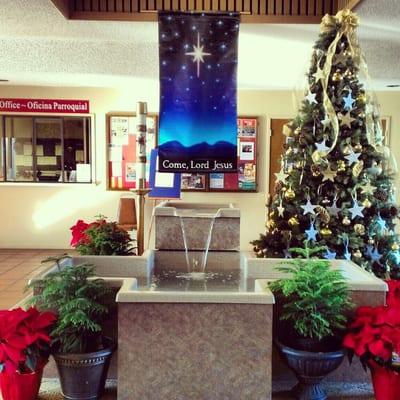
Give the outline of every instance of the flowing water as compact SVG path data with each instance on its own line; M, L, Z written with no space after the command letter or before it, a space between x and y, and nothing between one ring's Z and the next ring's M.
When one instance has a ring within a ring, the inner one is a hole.
M190 219L194 217L198 217L198 215L188 216L179 215L183 239L187 269L186 278L194 280L204 280L206 277L206 269L209 250L211 242L214 225L216 217L216 215L209 214L205 215L202 215L202 217L206 217L209 221L209 225L205 242L203 247L203 251L198 253L202 255L201 260L194 258L190 261L189 252L190 247L188 243L187 234L185 227L185 218Z

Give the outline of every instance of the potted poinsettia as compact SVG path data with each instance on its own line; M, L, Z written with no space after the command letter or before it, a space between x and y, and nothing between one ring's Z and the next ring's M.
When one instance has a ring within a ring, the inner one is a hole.
M88 223L82 220L78 220L75 225L70 228L72 235L70 244L82 255L98 255L109 256L116 255L121 256L134 254L133 252L132 241L128 233L124 230L118 227L117 223L107 221L106 217L99 215L95 221Z
M344 339L343 344L349 351L350 359L355 355L359 357L364 367L370 369L376 400L395 400L399 398L400 388L400 281L387 281L389 289L386 301L386 306L368 307L359 307L356 311L354 317L348 327L348 331Z
M50 341L49 331L56 320L55 314L51 312L40 312L33 307L26 310L20 308L0 311L0 387L3 400L35 400L38 394L41 382L43 369L48 360L49 355Z

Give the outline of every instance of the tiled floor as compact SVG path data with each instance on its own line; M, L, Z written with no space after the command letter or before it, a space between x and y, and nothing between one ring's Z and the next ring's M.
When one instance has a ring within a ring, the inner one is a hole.
M6 309L12 307L26 297L29 293L24 291L30 278L43 270L48 268L50 264L41 264L41 261L50 256L70 252L67 250L51 250L11 249L0 249L0 309Z

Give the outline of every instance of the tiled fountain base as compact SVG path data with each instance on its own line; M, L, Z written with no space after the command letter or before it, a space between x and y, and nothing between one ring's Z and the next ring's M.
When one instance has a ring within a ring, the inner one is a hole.
M330 400L337 400L341 399L348 400L374 400L374 398L370 385L357 385L359 386L348 384L332 384L325 386ZM59 384L58 380L50 379L44 379L42 384L41 393L37 400L63 400L59 390ZM275 383L273 385L273 391L272 400L288 400L293 399L287 391L285 393L284 389L288 385L283 382L279 384ZM105 394L102 398L102 400L117 400L116 381L109 381L107 385L107 389ZM190 400L199 400L197 399L187 399Z

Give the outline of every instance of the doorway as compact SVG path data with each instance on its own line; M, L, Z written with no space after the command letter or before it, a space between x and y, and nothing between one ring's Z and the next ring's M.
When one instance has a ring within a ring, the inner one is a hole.
M272 198L274 193L274 189L276 178L275 173L278 173L280 170L280 159L284 149L284 145L286 141L286 137L282 134L283 126L287 123L292 119L270 119L270 145L269 180L269 193Z

